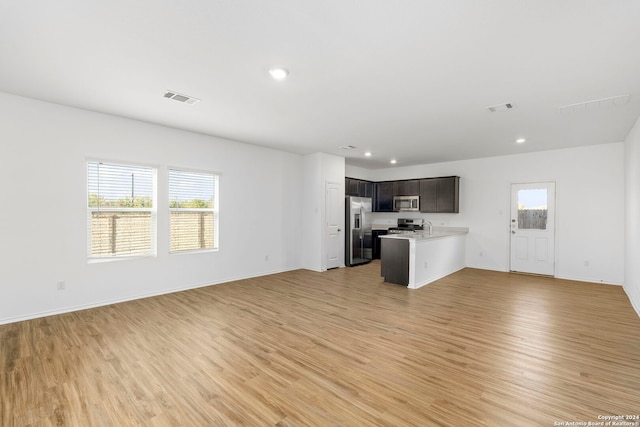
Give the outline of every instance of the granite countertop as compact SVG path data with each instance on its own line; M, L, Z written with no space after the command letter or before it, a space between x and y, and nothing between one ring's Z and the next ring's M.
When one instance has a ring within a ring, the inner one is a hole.
M381 224L374 223L372 226L372 230L387 230L391 227L395 227L397 225Z
M380 238L403 239L419 241L424 241L456 235L468 234L469 230L467 227L433 227L431 235L427 230L403 234L389 234L380 236Z

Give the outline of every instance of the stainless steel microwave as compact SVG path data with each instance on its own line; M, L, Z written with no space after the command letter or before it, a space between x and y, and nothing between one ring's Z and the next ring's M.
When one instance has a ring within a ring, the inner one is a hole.
M393 211L419 211L419 196L395 196L393 199Z

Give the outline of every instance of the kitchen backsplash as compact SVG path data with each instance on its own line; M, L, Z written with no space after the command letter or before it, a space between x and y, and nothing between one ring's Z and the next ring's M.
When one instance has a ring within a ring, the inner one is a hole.
M447 217L457 215L455 214L428 214L416 212L371 212L373 228L387 228L391 226L397 226L397 218L408 218L415 219L420 218L426 221L430 221L433 226L450 226L452 222Z

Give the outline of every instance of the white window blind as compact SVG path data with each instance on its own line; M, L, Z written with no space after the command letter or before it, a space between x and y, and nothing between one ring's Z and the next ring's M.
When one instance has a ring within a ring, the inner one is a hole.
M169 169L170 243L170 252L218 249L218 176L212 173L196 172Z
M88 162L88 258L107 258L156 255L156 216L154 198L155 193L156 169L148 167L97 162Z

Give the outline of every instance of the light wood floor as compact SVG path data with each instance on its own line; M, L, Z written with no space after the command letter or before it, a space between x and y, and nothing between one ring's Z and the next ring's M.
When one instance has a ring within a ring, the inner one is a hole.
M97 426L159 425L204 426L216 425L289 426L314 425L387 426L553 426L555 421L598 421L598 415L640 414L640 321L620 287L566 281L504 273L466 269L416 291L381 282L378 262L369 265L320 273L296 271L30 321L0 326L0 426L44 425Z

